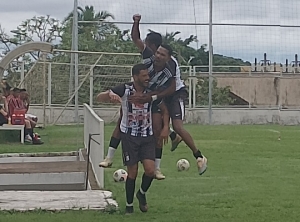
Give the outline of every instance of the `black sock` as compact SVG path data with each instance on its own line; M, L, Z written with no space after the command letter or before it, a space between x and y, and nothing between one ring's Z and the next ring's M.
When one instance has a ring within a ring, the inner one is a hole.
M140 192L143 194L145 194L148 190L151 185L152 181L153 181L153 177L148 177L150 176L145 175L145 172L142 177L142 180Z
M177 135L174 130L169 136L172 141L174 141L176 138Z
M121 140L117 138L113 137L112 136L110 140L109 147L111 147L117 149L119 145Z
M193 154L196 159L200 157L200 158L204 158L203 157L200 151L198 149L197 152Z
M135 188L135 179L134 179L127 177L125 185L126 195L126 201L127 205L131 206L133 203L134 194Z
M28 133L33 140L33 129L31 128L32 129L28 129Z
M156 148L155 151L155 158L157 159L161 159L162 157L162 148Z

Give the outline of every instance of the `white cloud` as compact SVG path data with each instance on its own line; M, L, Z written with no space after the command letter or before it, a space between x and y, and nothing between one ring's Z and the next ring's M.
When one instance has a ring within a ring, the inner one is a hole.
M214 26L213 31L213 36L214 52L236 57L242 57L243 59L253 61L256 56L259 60L263 58L263 53L266 52L271 61L283 62L287 58L291 61L296 53L300 54L299 38L300 36L300 28L260 27L220 26ZM208 23L208 0L151 0L141 0L137 1L129 0L85 0L78 0L80 6L93 5L97 11L106 10L115 15L116 21L129 22L131 23L133 14L138 13L142 14L142 22L191 23ZM300 0L250 0L246 1L236 0L213 0L213 22L218 23L268 24L271 25L300 25ZM15 28L23 20L38 15L50 15L62 20L72 10L73 4L73 0L57 0L45 1L35 0L25 1L12 0L1 3L0 16L0 22L4 28L8 31ZM192 34L199 36L200 44L208 44L208 27L204 26L184 25L186 26L172 25L140 25L143 37L149 28L163 33L175 31L181 31L181 37L184 38ZM131 24L119 26L123 29L131 29ZM193 1L195 4L195 15L194 13Z

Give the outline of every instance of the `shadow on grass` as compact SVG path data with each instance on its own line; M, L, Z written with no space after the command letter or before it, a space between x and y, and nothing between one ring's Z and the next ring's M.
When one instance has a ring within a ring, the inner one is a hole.
M0 144L15 143L19 143L20 141L21 132L17 131L11 131L1 130L0 133Z

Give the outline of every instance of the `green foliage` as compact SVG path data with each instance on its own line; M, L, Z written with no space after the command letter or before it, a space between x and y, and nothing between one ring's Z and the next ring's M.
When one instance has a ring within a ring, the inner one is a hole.
M78 7L78 21L96 21L93 23L78 23L78 29L79 51L105 52L124 53L138 53L138 50L132 42L130 34L130 30L122 30L113 23L102 23L101 21L114 20L114 15L106 11L96 12L93 6L85 6L84 8ZM57 46L60 49L70 50L72 43L72 30L73 14L69 13L66 17L63 22L61 22L49 16L33 17L22 22L12 33L14 33L13 37L9 37L0 27L0 43L2 42L8 52L11 46L15 46L36 39L40 41L53 42L58 43ZM208 53L206 44L200 44L197 36L191 35L186 39L179 37L180 31L173 31L167 32L163 35L163 41L172 46L175 56L178 60L181 66L208 66ZM52 103L66 103L68 99L74 92L74 75L70 77L70 67L52 64ZM94 79L95 85L95 93L107 89L107 81L111 81L117 83L128 80L128 76L127 69L115 68L110 69L98 68L94 70L94 75L98 76ZM242 60L215 54L213 57L214 66L238 66L249 65L251 64ZM99 64L104 65L132 65L141 60L135 59L128 59L128 57L117 56L111 57L101 58ZM226 104L231 102L227 97L229 89L225 88L216 88L214 92L217 104ZM70 53L56 53L50 58L48 58L49 62L64 63L70 63L71 59ZM83 84L79 92L80 103L89 101L89 78ZM99 57L99 55L83 54L79 54L79 63L84 64L93 65ZM205 98L206 88L199 83L197 87L200 93L197 97L201 104L206 102ZM214 67L214 72L226 72L231 71L236 72L240 71L240 67ZM38 58L39 54L32 54L26 58L27 70L33 65L34 60ZM10 82L19 82L19 73L14 72L10 72L8 77ZM79 71L80 75L85 75L89 70L89 68L80 66ZM208 72L208 67L197 68L197 72ZM122 76L117 81L113 81L111 75L118 75ZM42 73L41 67L35 71L38 74ZM191 46L197 44L201 46L197 49ZM37 74L32 76L37 79ZM183 68L182 71L188 71ZM79 80L82 81L83 77Z
M230 88L229 86L223 87L218 87L217 84L217 80L214 78L212 82L212 104L215 105L228 105L233 103L234 101L230 96ZM209 78L199 78L196 87L196 104L199 105L208 105L209 103Z

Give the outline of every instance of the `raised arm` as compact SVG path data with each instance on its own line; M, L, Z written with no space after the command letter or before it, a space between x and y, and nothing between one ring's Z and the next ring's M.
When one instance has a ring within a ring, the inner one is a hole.
M131 32L131 36L133 41L138 48L140 52L143 52L145 48L145 45L143 41L141 40L140 35L139 24L141 19L141 15L137 14L133 16L133 21L134 21Z

